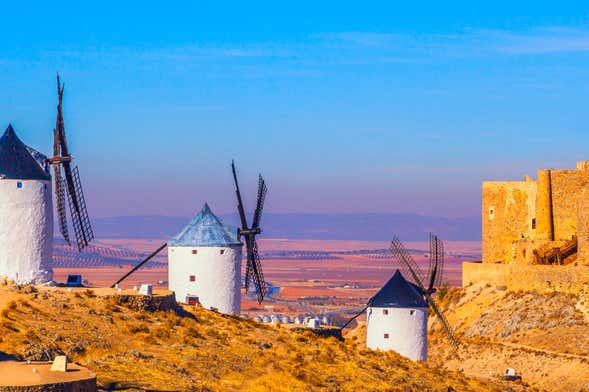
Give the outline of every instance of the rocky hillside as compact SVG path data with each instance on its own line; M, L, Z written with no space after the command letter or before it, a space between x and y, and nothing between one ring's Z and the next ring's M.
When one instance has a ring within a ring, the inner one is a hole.
M151 312L134 310L115 298L98 297L92 290L71 291L4 285L0 282L0 352L22 359L45 359L64 353L72 360L97 372L100 387L106 389L176 391L186 390L221 391L241 390L256 391L284 390L297 391L394 391L450 391L497 390L497 388L466 377L458 372L442 370L420 363L414 363L393 353L379 353L362 348L352 339L344 343L332 338L319 338L309 332L293 333L284 328L267 326L248 320L225 316L198 308Z
M514 368L523 378L523 382L540 389L570 391L589 390L589 322L588 299L584 292L574 295L556 292L548 294L533 292L511 292L502 287L480 284L460 289L452 289L441 301L442 307L446 308L448 317L463 342L457 356L449 356L449 347L436 322L431 324L430 355L431 364L462 371L467 375L493 379L504 373L507 368Z

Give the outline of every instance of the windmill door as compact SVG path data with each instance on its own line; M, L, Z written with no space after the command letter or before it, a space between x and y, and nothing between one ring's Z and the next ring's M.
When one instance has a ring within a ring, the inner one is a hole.
M199 304L199 298L196 296L187 296L186 301L187 304L193 306L195 306Z

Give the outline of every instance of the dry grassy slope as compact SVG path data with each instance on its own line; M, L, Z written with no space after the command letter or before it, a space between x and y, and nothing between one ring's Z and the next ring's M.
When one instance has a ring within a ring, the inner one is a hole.
M92 292L77 293L62 291L29 292L0 286L0 351L25 359L39 359L61 353L96 372L101 386L159 390L243 390L256 391L279 390L301 391L342 390L356 391L387 390L421 391L434 390L489 390L493 388L455 372L442 370L409 361L393 353L379 353L359 348L353 342L343 343L332 338L320 339L309 333L301 334L291 333L284 329L265 326L248 320L224 316L200 309L194 309L181 315L174 312L143 313L121 306L115 299L108 300L94 296Z
M523 376L525 382L540 389L570 391L589 390L589 347L587 298L584 292L574 295L560 293L544 294L533 292L510 292L504 289L482 284L478 284L462 289L452 289L441 303L452 325L456 328L463 342L457 357L448 357L448 344L436 323L431 324L430 359L432 365L442 365L455 370L461 369L468 375L479 377L492 377L503 373L507 367L512 367Z

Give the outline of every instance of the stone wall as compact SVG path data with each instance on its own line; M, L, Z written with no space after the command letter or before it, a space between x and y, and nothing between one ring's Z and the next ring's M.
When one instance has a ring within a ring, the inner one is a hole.
M577 234L578 226L578 202L581 191L584 186L589 183L589 171L567 170L552 170L552 200L553 204L554 236L554 240L569 240L572 236Z
M148 296L135 294L131 295L127 294L118 294L106 296L104 298L113 298L120 304L137 311L166 311L176 309L178 306L173 293L165 295L158 295Z
M483 182L482 191L482 255L484 263L509 263L513 262L517 241L523 238L533 237L532 220L535 216L536 191L536 183L532 181L523 181L521 182Z
M549 293L554 291L577 294L583 289L589 287L589 266L562 265L532 265L498 264L464 262L462 268L462 282L463 286L482 282L497 286L504 286L511 291L535 291Z
M577 231L578 243L578 248L577 263L585 265L589 265L589 185L586 185L579 193L578 227Z
M584 237L579 240L579 256L576 260L578 264L589 264L589 211L582 210L589 208L589 201L584 200L589 194L582 191L587 187L589 190L589 161L577 163L577 170L538 170L536 183L527 177L525 181L517 182L483 182L482 191L482 259L484 263L525 264L532 264L536 262L535 252L541 253L562 246L574 236L580 237L580 231Z
M303 333L309 331L318 336L323 338L334 337L339 340L343 340L342 332L341 328L326 327L313 329L315 328L298 327L290 328L291 332L299 333Z

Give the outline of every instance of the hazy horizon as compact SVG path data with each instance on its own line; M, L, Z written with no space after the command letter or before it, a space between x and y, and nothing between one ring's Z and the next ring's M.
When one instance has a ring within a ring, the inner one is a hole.
M295 213L283 214L270 212L263 215L261 226L263 230L261 238L314 239L321 240L354 240L389 241L395 234L404 241L427 241L429 232L436 232L443 240L464 241L480 241L481 226L480 217L448 218L426 216L411 214L319 214L303 214ZM180 232L191 220L193 216L170 216L150 215L148 216L136 216L101 218L93 218L93 228L97 238L127 238L160 239L168 238ZM235 213L217 215L225 223L234 227L239 227L239 216Z

